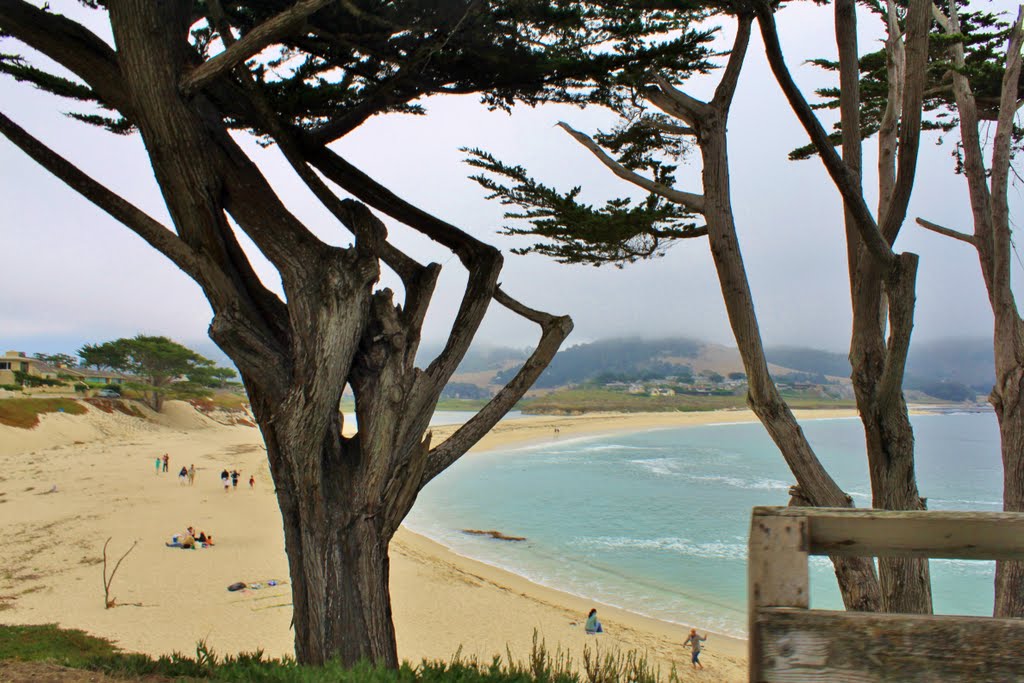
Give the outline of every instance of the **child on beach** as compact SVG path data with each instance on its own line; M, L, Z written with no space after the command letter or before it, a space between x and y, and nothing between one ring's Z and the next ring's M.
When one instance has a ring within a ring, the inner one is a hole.
M155 460L155 473L159 474L161 470L162 460L158 455Z
M585 625L585 630L587 634L594 634L603 633L603 627L597 617L597 609L591 609L588 615L588 618Z
M707 640L707 634L703 637L698 636L695 628L691 628L689 636L685 643L692 648L691 660L694 670L698 668L703 669L703 665L699 662L699 657L701 650L701 645L700 643Z
M254 489L255 480L254 475L251 475L249 479L249 483L250 489Z

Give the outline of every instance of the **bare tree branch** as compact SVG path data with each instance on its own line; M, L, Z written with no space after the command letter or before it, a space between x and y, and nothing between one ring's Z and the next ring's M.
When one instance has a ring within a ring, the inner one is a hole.
M447 439L432 450L420 484L421 488L464 454L505 415L512 406L520 399L548 365L562 343L572 329L572 320L566 316L555 316L529 308L507 295L500 288L495 291L495 299L508 309L538 324L541 328L542 334L536 348L513 379L481 410Z
M658 108L691 126L703 118L709 107L707 103L697 99L676 88L664 77L659 76L655 80L656 88L648 88L644 93L646 98Z
M729 110L749 43L753 15L743 14L738 17L737 33L722 79L716 89L710 105L724 112Z
M879 230L889 244L893 244L905 219L916 173L916 165L919 152L922 115L922 106L928 57L928 42L931 14L932 0L909 0L906 21L906 36L904 45L905 75L899 125L898 166L895 184L885 213L879 216Z
M556 124L590 151L607 167L617 176L653 193L663 197L673 202L684 206L695 213L703 213L704 205L704 197L697 194L676 190L649 179L625 167L610 156L590 137L576 130L563 121Z
M896 257L888 242L884 239L864 200L860 187L859 176L849 168L837 154L828 136L792 78L784 59L772 10L765 6L759 10L758 20L769 63L775 76L798 118L804 127L853 216L856 227L869 252L881 263L890 266Z
M974 236L941 226L919 217L915 221L922 227L933 232L965 242L976 247L976 240Z
M235 66L258 53L267 46L295 29L309 16L330 4L334 0L299 0L294 5L256 27L224 51L213 57L183 76L178 86L185 95L191 95L209 83L232 70Z
M63 16L40 9L23 0L0 0L0 31L22 42L57 62L87 83L104 103L117 110L128 119L132 118L130 98L123 85L122 77L114 50L105 42L80 24Z
M199 280L199 256L173 232L123 198L102 185L41 142L0 112L0 132L30 157L77 192L133 231L192 277Z
M1024 6L1019 7L1018 16L1011 30L1006 53L1006 60L1002 83L996 131L993 142L991 192L993 207L993 221L997 226L1008 222L1007 187L1009 176L1012 137L1017 106L1018 83L1022 67L1022 56L1021 51L1024 40Z

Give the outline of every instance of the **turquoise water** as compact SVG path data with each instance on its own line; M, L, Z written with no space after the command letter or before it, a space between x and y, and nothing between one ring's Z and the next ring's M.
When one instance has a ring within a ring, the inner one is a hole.
M556 439L542 445L466 456L426 487L406 522L409 528L436 540L459 553L498 566L544 585L665 620L745 637L746 607L746 542L753 505L786 505L792 478L760 423L699 426L584 439ZM997 423L991 412L914 416L919 486L931 509L999 511L1002 485ZM861 426L857 418L803 422L806 434L833 477L863 506L870 502ZM931 562L936 613L991 615L994 563L935 559ZM811 558L811 607L842 608L829 561L824 558ZM529 538L525 543L511 543L463 534L463 528L492 529Z

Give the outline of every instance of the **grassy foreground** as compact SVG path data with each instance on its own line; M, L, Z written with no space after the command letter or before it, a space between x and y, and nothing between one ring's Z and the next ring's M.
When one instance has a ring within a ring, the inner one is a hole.
M39 662L100 673L123 680L244 681L272 683L298 683L329 682L336 683L578 683L657 683L662 680L674 683L678 680L674 669L664 677L650 666L645 657L634 652L602 655L598 649L585 648L580 668L561 649L551 652L535 633L532 651L527 661L502 660L499 656L486 664L464 659L457 652L450 663L425 661L415 668L405 661L397 671L361 663L349 669L333 662L321 667L300 666L292 660L268 660L259 652L220 658L200 642L194 657L176 654L155 659L146 655L122 652L109 641L89 635L79 630L62 629L54 625L26 626L0 625L0 662Z

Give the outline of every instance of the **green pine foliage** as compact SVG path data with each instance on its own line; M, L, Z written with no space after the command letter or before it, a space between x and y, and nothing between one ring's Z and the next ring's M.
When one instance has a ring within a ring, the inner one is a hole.
M981 11L966 11L968 0L958 0L959 34L946 34L935 22L929 40L929 62L923 109L922 130L938 131L941 135L955 130L959 125L950 75L953 65L949 50L952 45L962 42L964 47L965 65L963 71L970 81L981 121L996 121L1004 71L1006 41L1011 25L1005 18L1005 14ZM859 59L861 102L861 139L868 139L878 132L888 99L888 78L885 49L864 55ZM816 109L839 109L839 90L837 86L816 90L819 100L811 106ZM792 150L789 157L794 160L809 159L817 154L812 144ZM815 59L810 62L830 72L838 72L838 62L825 59ZM1015 125L1013 135L1014 151L1019 149L1024 138L1024 129ZM836 121L829 139L837 146L841 144L842 125ZM885 7L873 2L872 9L884 23L888 18ZM958 144L953 154L957 162L957 172L961 171L962 162ZM897 21L903 27L906 9L900 6ZM1024 74L1018 86L1019 98L1024 96ZM948 9L939 3L940 11L948 17Z

